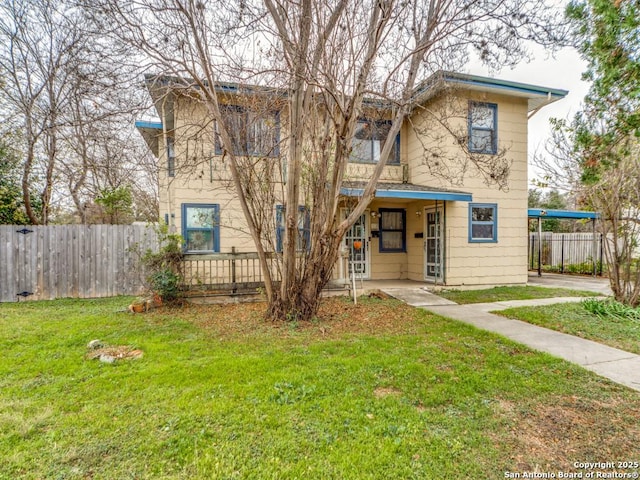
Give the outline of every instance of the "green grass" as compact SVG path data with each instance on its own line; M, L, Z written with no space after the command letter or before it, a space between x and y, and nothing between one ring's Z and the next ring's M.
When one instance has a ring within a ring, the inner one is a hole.
M504 471L571 469L572 462L604 458L635 459L640 438L640 395L545 354L540 354L487 332L387 300L362 299L356 310L345 300L334 300L333 317L303 325L268 324L256 319L255 307L192 307L135 315L116 312L129 302L125 298L107 300L38 302L0 305L0 479L38 479L203 479L222 478L291 479L306 478L347 479L504 478ZM91 339L139 348L145 353L143 359L108 364L86 359L86 345ZM366 319L383 323L368 334L357 329ZM395 311L393 319L375 317L379 311ZM222 317L230 311L238 323Z
M533 286L503 286L486 289L476 290L441 290L438 295L460 304L486 303L503 301L558 297L592 297L596 294L592 292L559 288L552 288Z
M623 318L617 315L597 315L589 312L579 303L568 303L545 306L515 308L494 312L500 315L521 320L537 325L601 343L640 355L640 321L632 318Z

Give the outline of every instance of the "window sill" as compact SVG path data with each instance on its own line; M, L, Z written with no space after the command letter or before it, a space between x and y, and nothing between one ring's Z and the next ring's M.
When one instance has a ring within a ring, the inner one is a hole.
M351 159L347 162L351 164L372 165L376 165L380 162L376 161L353 160ZM403 165L399 162L388 162L384 165L387 166L400 166Z

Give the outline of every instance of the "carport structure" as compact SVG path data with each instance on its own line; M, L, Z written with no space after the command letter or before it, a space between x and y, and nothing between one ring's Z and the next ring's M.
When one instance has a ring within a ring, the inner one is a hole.
M596 219L599 218L599 214L595 212L583 211L562 210L531 208L528 211L528 219L537 219L538 251L538 276L542 276L542 220L547 219L565 219L582 220L586 219L591 220L593 237L593 276L596 276L597 270L596 258L595 253L597 249L596 228Z

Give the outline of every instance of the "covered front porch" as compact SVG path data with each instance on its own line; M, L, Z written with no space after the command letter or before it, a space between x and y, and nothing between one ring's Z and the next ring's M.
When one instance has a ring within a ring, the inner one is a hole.
M382 183L377 186L374 198L365 212L345 235L342 246L343 256L347 259L344 273L340 272L339 276L361 281L394 280L408 280L438 284L446 284L447 247L446 236L447 208L453 202L471 202L471 193L428 187L406 183ZM345 182L341 190L344 200L341 215L345 219L351 204L364 193L365 182Z

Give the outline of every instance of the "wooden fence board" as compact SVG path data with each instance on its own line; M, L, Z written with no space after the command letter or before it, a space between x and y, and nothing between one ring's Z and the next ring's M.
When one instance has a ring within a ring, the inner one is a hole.
M139 250L156 249L158 243L154 231L143 225L91 225L26 226L33 233L23 234L18 232L24 226L0 225L0 302L14 302L23 299L16 294L24 291L33 292L26 300L52 299L66 297L84 298L120 295L136 295L142 292L140 257L134 251L134 242L140 242Z

